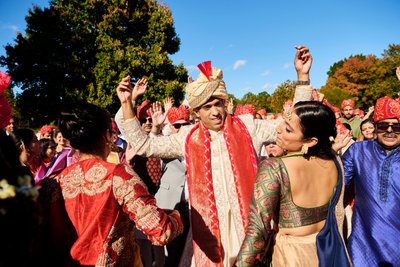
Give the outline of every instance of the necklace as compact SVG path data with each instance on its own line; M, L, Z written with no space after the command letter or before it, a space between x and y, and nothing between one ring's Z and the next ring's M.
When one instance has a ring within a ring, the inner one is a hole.
M292 154L280 157L283 158L298 157L304 157L304 153L295 153L297 154Z

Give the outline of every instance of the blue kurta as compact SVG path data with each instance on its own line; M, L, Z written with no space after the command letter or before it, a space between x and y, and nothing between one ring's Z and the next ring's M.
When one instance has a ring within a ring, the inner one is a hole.
M355 202L352 220L352 231L349 238L348 249L354 266L400 266L400 147L398 147L387 154L377 141L373 140L354 143L343 156L342 160L344 166L346 186L353 180L355 187Z

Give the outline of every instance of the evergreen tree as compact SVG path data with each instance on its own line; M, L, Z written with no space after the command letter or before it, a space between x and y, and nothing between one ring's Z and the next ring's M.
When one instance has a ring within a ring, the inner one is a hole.
M15 45L6 45L7 56L0 57L0 64L7 67L15 85L19 86L23 92L17 97L17 103L21 110L22 117L31 120L31 126L38 126L56 119L60 110L82 100L90 102L115 112L119 105L115 90L121 78L129 74L133 81L144 76L149 79L149 88L144 97L151 100L161 100L168 96L173 97L176 103L183 99L183 91L187 78L187 72L182 63L176 66L168 56L178 52L180 41L176 34L171 13L168 7L153 0L134 1L130 0L55 0L50 2L50 7L42 9L33 7L26 18L27 24L26 35L17 35Z

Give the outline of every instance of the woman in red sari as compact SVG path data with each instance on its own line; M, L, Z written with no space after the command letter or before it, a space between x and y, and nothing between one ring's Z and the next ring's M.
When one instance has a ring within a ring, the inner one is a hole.
M111 150L112 136L111 118L108 112L94 105L86 104L67 113L62 113L59 122L59 128L63 135L70 140L71 146L80 152L80 161L64 169L57 178L61 187L67 213L75 229L77 237L70 251L72 258L81 265L88 266L142 266L138 247L135 242L134 231L134 225L146 234L155 245L164 245L182 232L183 228L179 213L174 210L168 215L156 206L154 196L150 195L145 185L138 175L128 166L120 164L113 164L105 161Z

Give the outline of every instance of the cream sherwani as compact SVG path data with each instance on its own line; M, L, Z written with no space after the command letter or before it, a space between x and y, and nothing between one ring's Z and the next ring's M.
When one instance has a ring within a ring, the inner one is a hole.
M233 266L245 236L245 230L242 222L236 189L234 182L234 178L227 147L222 132L210 131L211 165L213 186L217 209L221 239L224 255L223 266L228 267ZM141 128L139 122L136 118L124 121L121 108L116 115L115 119L123 135L135 150L138 155L149 157L173 158L185 156L185 144L186 138L193 126L185 126L176 134L154 138L148 138ZM250 115L241 115L239 117L245 125L251 137L252 143L258 158L259 158L263 143L270 141L274 141L276 136L275 127L280 121L263 120L255 119ZM235 155L239 157L245 157L249 155ZM197 266L202 266L201 263L196 263Z

